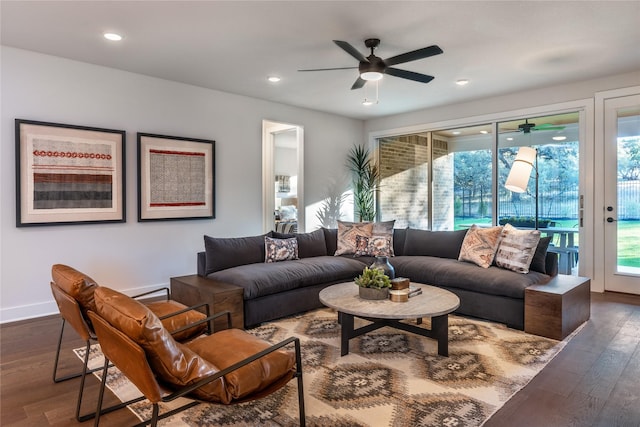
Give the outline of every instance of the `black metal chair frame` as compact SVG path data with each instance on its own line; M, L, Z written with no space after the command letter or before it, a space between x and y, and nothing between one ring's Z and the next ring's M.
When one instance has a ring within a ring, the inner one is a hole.
M306 423L304 400L301 347L299 338L290 337L225 369L172 393L162 397L162 403L170 402L178 398L183 397L197 389L273 352L293 343L295 348L296 370L292 377L297 378L297 384L300 426L305 427ZM159 403L153 403L151 418L133 426L140 427L148 425L156 427L159 420L163 419L204 402L199 400L194 400L160 415ZM105 355L102 378L96 411L94 426L98 427L100 416L107 412L101 408L102 404L108 369L111 363ZM208 321L226 314L228 327L231 327L231 314L228 310L211 316L212 319L205 319L201 321ZM146 397L142 396L127 402L109 408L108 412L145 399ZM232 402L236 404L241 403L254 399L249 399Z

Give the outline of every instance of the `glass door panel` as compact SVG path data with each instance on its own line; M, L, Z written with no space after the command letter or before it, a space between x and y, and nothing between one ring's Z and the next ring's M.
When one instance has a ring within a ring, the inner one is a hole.
M537 219L542 236L551 236L549 250L559 254L559 272L563 274L576 274L579 260L579 233L580 229L579 210L579 112L557 115L531 118L499 123L498 128L498 224L509 223L518 228L534 228ZM505 188L506 180L520 147L533 147L537 153L534 166L524 192L520 193ZM538 176L538 184L536 189L536 169Z
M605 225L605 289L640 294L640 244L638 238L640 234L640 96L631 96L605 100Z

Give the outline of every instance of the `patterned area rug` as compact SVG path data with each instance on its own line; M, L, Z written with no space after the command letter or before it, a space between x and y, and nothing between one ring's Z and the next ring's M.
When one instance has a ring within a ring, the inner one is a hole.
M307 426L393 426L397 427L434 426L442 427L480 426L512 396L523 387L563 348L567 341L560 342L509 329L503 325L454 316L449 317L449 357L437 356L437 346L434 340L391 328L384 328L352 340L348 356L340 357L340 329L335 311L322 309L299 316L284 319L250 330L253 334L274 343L290 336L300 337L302 344L303 372ZM160 422L162 426L298 426L297 384L292 380L288 386L264 399L240 405L226 406L204 403ZM140 395L137 389L114 368L110 368L107 385L123 401ZM150 416L151 406L147 401L129 406L135 415L144 419ZM90 366L102 366L102 355L97 345L91 348ZM84 349L77 349L76 354L82 358ZM177 405L161 407L161 413Z

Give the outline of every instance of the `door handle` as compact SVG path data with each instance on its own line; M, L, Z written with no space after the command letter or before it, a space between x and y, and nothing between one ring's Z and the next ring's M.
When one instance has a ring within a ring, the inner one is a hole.
M616 220L615 219L611 217L607 217L606 220L608 223L612 223L618 221Z

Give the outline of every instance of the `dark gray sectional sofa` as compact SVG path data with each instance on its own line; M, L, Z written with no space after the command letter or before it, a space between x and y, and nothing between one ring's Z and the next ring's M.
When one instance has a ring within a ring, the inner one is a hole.
M238 238L217 238L205 236L205 251L197 253L198 275L244 287L244 311L245 327L252 327L264 322L321 307L318 295L320 290L330 285L352 280L375 260L370 257L355 257L351 255L334 256L337 245L337 229L320 229L309 233L296 234L300 259L273 263L265 263L264 235ZM493 266L485 269L474 264L457 260L466 231L432 231L407 228L394 230L393 244L395 256L390 261L399 277L406 277L413 281L441 287L455 293L462 302L456 313L499 322L516 329L524 329L524 289L530 285L545 283L557 274L557 255L546 251L549 241L542 238L528 274L523 274ZM280 238L295 236L270 232L266 236Z

